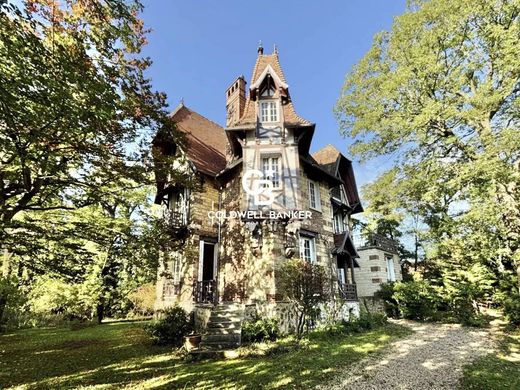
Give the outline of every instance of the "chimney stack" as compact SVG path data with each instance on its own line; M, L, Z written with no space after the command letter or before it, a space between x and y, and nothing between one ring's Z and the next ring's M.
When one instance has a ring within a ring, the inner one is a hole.
M226 127L231 127L238 122L244 111L246 100L246 83L245 79L243 75L241 75L233 82L226 92Z

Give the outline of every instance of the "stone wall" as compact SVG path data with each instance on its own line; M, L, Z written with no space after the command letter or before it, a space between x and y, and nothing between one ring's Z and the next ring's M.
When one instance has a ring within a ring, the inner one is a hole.
M361 268L355 268L355 278L359 297L373 297L375 292L379 290L381 284L388 282L388 273L386 261L386 256L392 256L394 264L394 268L397 282L403 279L398 255L394 254L388 253L378 248L358 248L358 252L361 257L357 260Z

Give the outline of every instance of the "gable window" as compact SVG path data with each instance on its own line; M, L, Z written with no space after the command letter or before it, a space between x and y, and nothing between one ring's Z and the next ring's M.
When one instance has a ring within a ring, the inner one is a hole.
M188 219L189 199L189 190L185 188L183 189L179 189L174 192L169 193L167 200L168 217L172 219L172 221L178 224L185 225Z
M390 281L396 281L395 269L394 265L393 256L389 255L386 255L387 269L387 280Z
M316 263L316 259L315 238L313 237L302 236L301 238L300 236L300 255L301 259L311 263Z
M262 157L262 170L264 174L264 178L271 180L272 184L273 184L273 188L280 188L280 173L281 169L280 164L280 157Z
M319 211L321 211L321 204L319 187L319 183L309 180L309 204L310 208Z
M260 103L261 122L278 122L278 109L276 101L264 101Z

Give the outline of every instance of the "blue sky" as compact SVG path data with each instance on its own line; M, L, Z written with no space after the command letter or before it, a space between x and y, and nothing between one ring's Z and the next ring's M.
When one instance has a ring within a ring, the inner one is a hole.
M324 0L320 1L272 0L255 1L221 0L163 1L145 0L144 22L153 30L144 54L151 57L154 62L149 72L155 88L168 93L170 108L175 108L182 97L187 106L221 125L225 122L225 90L236 77L242 74L249 80L256 59L258 42L262 41L266 53L272 53L274 43L278 48L281 63L290 88L292 100L299 115L317 124L311 152L331 143L350 158L347 148L349 140L341 137L333 113L333 108L338 97L346 74L371 46L373 35L381 30L389 30L394 17L404 13L406 0ZM388 159L381 158L361 165L356 163L355 172L359 186L375 178L388 164Z

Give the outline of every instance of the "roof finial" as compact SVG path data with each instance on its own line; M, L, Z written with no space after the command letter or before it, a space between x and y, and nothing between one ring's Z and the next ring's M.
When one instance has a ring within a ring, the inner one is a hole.
M257 50L258 54L263 55L263 49L262 42L260 39L258 48Z
M184 99L182 96L180 99L180 105L183 106L184 106Z
M274 44L274 54L278 54L278 48L276 44Z

